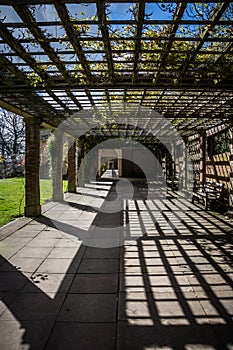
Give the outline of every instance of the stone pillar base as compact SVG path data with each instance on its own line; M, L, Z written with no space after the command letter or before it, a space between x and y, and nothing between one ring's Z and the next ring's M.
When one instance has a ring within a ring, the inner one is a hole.
M77 193L76 188L77 187L72 188L74 187L68 187L68 192L71 193Z
M64 201L64 195L62 191L62 193L58 192L60 193L54 193L53 196L52 200L55 202L60 202Z
M40 216L41 214L41 206L39 205L37 206L26 206L24 209L25 216L29 217L33 217Z

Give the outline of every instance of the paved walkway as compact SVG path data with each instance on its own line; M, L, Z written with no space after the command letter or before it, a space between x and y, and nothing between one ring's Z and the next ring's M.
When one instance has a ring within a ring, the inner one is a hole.
M204 212L201 207L190 203L182 197L177 197L171 192L164 198L156 197L146 200L147 188L141 181L134 184L134 197L130 199L130 188L125 182L126 191L122 191L120 202L125 204L119 212L115 183L109 180L87 185L81 194L67 194L65 203L50 203L46 206L44 215L36 220L20 219L0 230L0 298L0 349L7 350L58 350L125 350L183 350L212 350L233 349L232 320L233 307L231 244L232 227L229 220L212 212Z

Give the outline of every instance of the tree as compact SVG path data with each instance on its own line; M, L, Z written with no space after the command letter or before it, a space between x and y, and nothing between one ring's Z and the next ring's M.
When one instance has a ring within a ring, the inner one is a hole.
M2 166L0 171L4 173L4 176L17 176L17 168L21 160L22 161L25 149L25 127L24 122L22 117L6 110L0 108L0 157Z

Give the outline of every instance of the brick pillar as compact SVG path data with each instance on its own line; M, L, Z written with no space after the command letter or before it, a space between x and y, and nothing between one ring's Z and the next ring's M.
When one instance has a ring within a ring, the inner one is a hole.
M229 207L230 211L233 211L233 126L231 126L229 130L229 137L230 145L229 143L230 153L230 186L229 203Z
M25 168L25 216L33 217L41 215L40 194L40 174L39 176L40 168L40 121L35 118L25 118L26 136Z
M57 131L54 134L54 147L52 155L52 173L53 193L53 198L52 196L53 201L63 201L64 198L63 193L63 180L62 176L63 176L62 172L63 164L63 132L59 130L55 130Z
M203 130L200 134L200 183L201 185L205 185L206 181L206 166L207 150L206 143L207 145L206 131Z
M76 141L69 141L68 160L68 192L72 192L75 193L76 191L76 179L77 175L76 162Z

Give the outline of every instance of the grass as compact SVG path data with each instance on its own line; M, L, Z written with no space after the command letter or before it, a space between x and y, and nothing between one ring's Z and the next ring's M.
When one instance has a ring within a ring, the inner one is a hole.
M17 217L24 213L25 199L25 195L24 190L25 182L24 178L19 178L0 179L0 227ZM52 198L52 184L50 180L44 179L40 179L41 197L41 205ZM66 191L67 189L67 181L63 181L63 190Z

